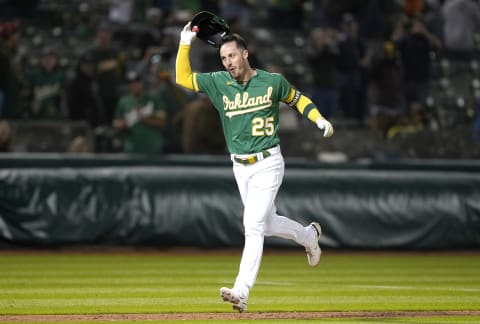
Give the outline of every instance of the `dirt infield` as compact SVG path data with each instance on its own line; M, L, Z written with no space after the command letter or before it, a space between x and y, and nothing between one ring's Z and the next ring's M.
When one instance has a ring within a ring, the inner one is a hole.
M61 315L0 315L0 322L61 322L70 321L74 322L81 321L135 321L146 320L150 321L163 320L246 320L262 320L282 319L305 320L328 318L391 318L414 317L463 316L480 316L480 310L473 310L471 311L397 311L387 312L365 311L337 312L279 312L235 313L172 313L150 314L83 314Z

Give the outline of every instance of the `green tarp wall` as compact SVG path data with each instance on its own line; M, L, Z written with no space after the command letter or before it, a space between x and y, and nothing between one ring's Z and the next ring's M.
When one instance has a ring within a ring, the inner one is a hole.
M157 246L234 247L243 245L242 206L229 162L224 160L207 163L164 163L158 166L137 164L106 166L101 163L78 163L73 167L59 160L46 162L40 167L12 163L0 168L0 246L115 245ZM323 227L322 246L334 248L386 248L429 249L480 248L480 173L475 167L463 172L461 167L445 169L435 167L379 168L330 166L326 167L295 163L287 164L285 178L277 198L277 208L279 213L297 220L304 225L317 220ZM265 242L271 246L295 246L291 242L269 238Z

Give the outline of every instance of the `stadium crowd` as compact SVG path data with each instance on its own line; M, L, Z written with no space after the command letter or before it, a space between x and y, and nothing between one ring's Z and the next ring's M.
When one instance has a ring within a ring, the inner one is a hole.
M287 0L281 1L217 0L85 0L61 1L45 0L0 1L0 152L66 151L75 153L88 152L98 153L113 152L156 154L187 153L222 154L226 152L220 124L213 107L207 98L184 91L174 83L174 62L181 29L197 11L212 11L225 19L233 32L242 34L249 43L250 61L254 67L281 73L316 102L325 116L348 131L360 130L388 141L422 132L437 133L460 129L468 150L480 142L480 6L478 0ZM200 71L222 69L217 52L200 42L196 42L198 56L192 57L193 69ZM301 116L292 116L286 107L282 112L285 128L294 133L302 133ZM57 134L47 144L41 144L42 134ZM69 140L61 146L58 135ZM21 138L29 143L20 146Z

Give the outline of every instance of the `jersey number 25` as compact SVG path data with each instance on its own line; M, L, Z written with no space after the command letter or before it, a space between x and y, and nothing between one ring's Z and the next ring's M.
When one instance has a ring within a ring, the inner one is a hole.
M252 136L272 136L274 133L274 118L275 117L271 116L270 117L262 118L260 117L256 117L252 119Z

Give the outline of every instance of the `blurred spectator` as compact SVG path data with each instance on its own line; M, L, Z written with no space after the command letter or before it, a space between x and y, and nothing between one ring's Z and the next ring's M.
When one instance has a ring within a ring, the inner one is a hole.
M133 1L132 14L131 19L133 23L141 24L145 24L148 17L147 16L148 10L149 8L153 8L152 5L151 0L135 0ZM154 8L157 9L158 11L158 8Z
M396 1L368 0L344 0L340 1L334 0L324 0L320 1L313 1L313 9L310 16L310 26L332 27L340 29L342 25L343 16L347 13L353 14L358 24L359 34L361 38L369 40L377 39L384 36L393 15L399 11L399 7Z
M397 44L403 69L403 77L405 96L405 103L408 108L412 102L419 102L423 104L429 92L430 87L432 62L430 54L441 47L441 41L435 35L428 31L422 21L418 18L410 18L400 23L393 37Z
M152 7L156 7L160 9L162 11L164 18L168 18L174 9L176 0L152 0Z
M237 24L239 29L244 30L248 30L251 25L251 19L252 13L256 10L254 1L244 0L234 0L230 1L220 1L220 12L216 13L226 20L231 28L233 23L232 20L235 20L235 24ZM246 39L252 39L247 36ZM243 36L240 32L239 34Z
M94 61L91 53L85 53L79 60L77 65L76 65L74 77L67 83L67 97L68 117L72 120L86 120L92 129L102 124L105 119L102 102L100 97L98 84L94 78Z
M325 28L331 26L335 26L335 24L330 22L326 12L324 3L320 1L314 1L311 3L312 7L311 10L307 10L306 13L307 14L306 23L307 29L313 29L319 27Z
M165 126L166 118L166 114L165 107L159 102L157 97L147 92L145 88L144 82L138 74L134 72L130 72L127 76L129 92L120 98L116 111L113 126L116 130L124 135L124 152L129 153L154 154L163 153L166 143L162 130Z
M86 137L82 136L77 136L72 140L67 149L67 153L73 153L77 154L88 153L92 153L93 151L91 146L89 142Z
M359 26L359 33L361 38L371 41L374 40L382 40L385 36L391 32L392 21L396 21L396 17L400 9L396 1L370 0L361 0L362 4L355 15L357 18Z
M444 23L444 42L447 56L452 59L467 60L471 60L474 56L475 45L474 38L475 33L480 32L480 7L477 1L471 0L446 0L442 8Z
M181 132L179 122L179 117L181 114L184 106L188 100L186 92L175 83L167 69L167 60L162 49L151 47L147 52L143 60L137 63L135 70L138 74L143 76L151 92L166 109L167 114L165 127L163 131L166 141L166 145L164 149L164 153L179 153L182 151L181 146Z
M220 9L219 0L175 0L176 9L189 11L192 15L200 11L206 10L214 13L219 15Z
M403 0L403 10L406 16L412 18L419 17L421 16L424 9L424 1L422 0Z
M369 72L371 83L371 96L370 101L372 105L370 109L371 115L371 124L372 128L379 131L385 136L389 128L394 125L403 117L404 105L404 100L402 84L402 69L400 64L396 47L394 42L390 41L385 41L380 48L374 55L371 62Z
M127 24L131 22L133 16L134 6L135 0L110 0L110 5L108 15L110 21L114 23L123 24Z
M268 0L267 5L268 19L269 27L277 29L301 29L305 20L304 17L303 2L305 1L299 0L284 0L280 1L272 0Z
M144 57L146 53L149 49L161 46L163 39L162 27L163 23L163 15L160 9L153 7L148 8L146 15L146 22L144 26L137 35L136 46L140 51L141 57Z
M4 120L0 120L0 152L10 152L11 148L12 137L10 124L6 121Z
M58 67L58 53L52 46L47 46L42 49L40 65L31 71L27 78L27 83L29 91L30 103L27 114L31 119L44 120L63 120L66 116L64 107L65 83L65 73Z
M336 0L322 0L315 3L319 3L322 8L325 15L324 18L327 22L327 25L333 27L338 28L342 25L343 16L347 13L355 14L359 12L362 8L367 7L373 1L367 0L344 0L340 1Z
M155 78L152 85L152 91L154 95L158 96L158 100L163 103L166 108L167 114L166 125L164 129L164 132L166 139L165 153L182 153L183 151L181 141L182 132L181 128L182 116L185 105L188 103L188 98L186 92L175 83L172 79L172 77L169 72L163 69L156 69Z
M412 102L409 107L408 118L404 119L402 118L396 121L396 124L395 124L387 130L387 138L393 138L400 135L407 135L416 133L430 127L430 119L426 113L424 108L422 104L418 102Z
M78 11L74 17L73 28L73 34L80 39L86 40L94 37L96 29L97 23L97 19L93 11L90 6L87 2L81 2L78 7Z
M100 95L104 112L105 119L103 122L104 124L111 125L118 99L119 88L122 81L122 75L124 75L125 60L125 56L124 52L114 47L112 43L112 32L110 27L106 25L100 25L97 31L94 47L87 54L91 55L95 66L95 78L98 83Z
M224 154L226 151L226 146L223 134L223 131L219 116L208 97L202 94L198 98L187 104L183 111L182 126L182 145L184 153L193 154Z
M28 118L28 109L30 102L30 95L28 87L28 81L27 79L28 75L27 71L31 70L27 60L31 57L27 54L22 54L18 53L13 59L11 65L14 76L15 86L14 94L15 92L16 98L15 114L14 118L19 119L23 119Z
M0 117L5 118L13 118L19 116L20 96L19 81L14 70L13 65L18 46L19 29L20 23L17 21L9 21L0 25Z
M425 2L426 8L425 13L423 16L423 20L427 29L433 33L443 44L443 36L444 18L442 12L442 7L441 3L445 0L431 0Z
M358 25L356 20L349 12L342 17L342 32L339 43L340 55L338 63L339 72L339 104L342 109L344 118L353 119L362 124L367 114L366 88L367 82L366 71L365 69L368 63L367 48L365 41L358 36Z
M328 30L321 28L314 28L310 34L310 46L307 52L307 57L311 73L313 78L310 92L310 96L312 100L318 107L323 116L328 119L335 114L337 103L337 89L336 85L337 79L337 63L339 56L339 51L333 30Z

